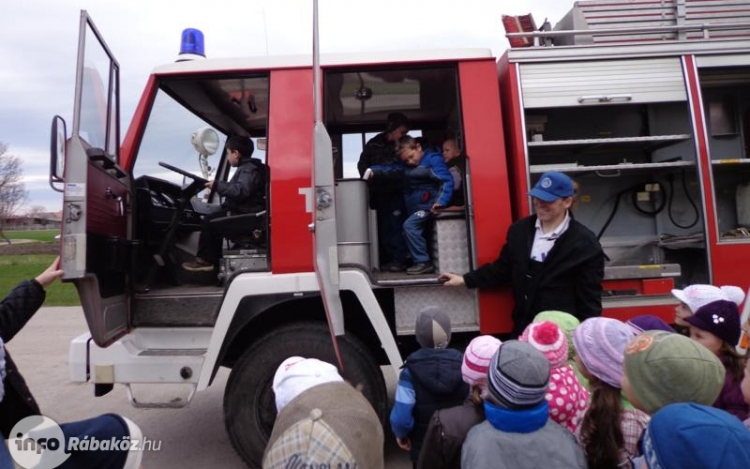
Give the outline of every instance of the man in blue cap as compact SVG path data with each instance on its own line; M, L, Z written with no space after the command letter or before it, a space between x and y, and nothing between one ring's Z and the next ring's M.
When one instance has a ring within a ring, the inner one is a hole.
M515 304L512 314L514 325L513 335L519 335L540 311L555 310L569 312L582 321L589 317L600 315L604 259L603 251L595 234L571 216L570 210L575 192L572 180L562 172L548 172L543 174L528 194L532 199L535 214L517 221L509 227L505 244L496 260L463 275L443 272L439 278L449 286L465 286L469 288L484 288L512 284Z

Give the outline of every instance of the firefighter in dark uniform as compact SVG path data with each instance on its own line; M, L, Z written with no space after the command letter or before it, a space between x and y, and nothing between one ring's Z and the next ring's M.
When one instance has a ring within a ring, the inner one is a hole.
M573 203L574 189L573 183L568 176L557 172L546 172L529 193L532 198L535 214L515 222L509 227L505 244L496 260L463 275L443 272L439 279L449 286L465 286L469 288L485 288L511 284L515 301L512 317L514 322L513 335L518 336L540 311L553 310L568 312L581 320L601 314L602 283L604 272L604 254L596 235L572 217L569 209Z

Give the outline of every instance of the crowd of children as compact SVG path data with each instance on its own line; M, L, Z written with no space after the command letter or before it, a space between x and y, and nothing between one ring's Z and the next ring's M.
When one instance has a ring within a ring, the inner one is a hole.
M676 310L676 330L656 316L640 316L625 322L603 317L588 318L582 322L562 311L541 312L517 340L502 341L486 335L472 339L463 354L450 347L451 327L449 315L439 307L427 307L417 318L416 337L422 348L407 357L398 382L395 403L390 416L391 429L400 447L410 452L414 468L586 468L681 469L750 467L750 369L745 350L737 349L742 329L739 307L745 296L740 288L696 285L672 292L680 302ZM368 402L329 365L326 373L317 362L295 378L292 395L282 389L280 376L289 375L289 360L280 366L273 388L301 420L303 431L280 436L278 419L266 453L264 467L338 467L383 468L382 453L374 456L356 445L372 449L384 436ZM331 398L333 385L313 398L301 399L320 382L334 382L358 409L360 425L352 436L330 424L344 399ZM324 436L316 436L311 429L316 419L323 419ZM295 357L299 371L307 360ZM298 452L288 451L292 439ZM327 408L323 396L329 397L331 409ZM322 437L325 445L311 442ZM293 425L286 417L282 427Z

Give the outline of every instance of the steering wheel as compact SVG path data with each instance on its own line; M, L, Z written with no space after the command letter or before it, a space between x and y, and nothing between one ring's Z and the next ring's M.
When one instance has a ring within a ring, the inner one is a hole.
M163 162L159 162L158 164L163 167L170 170L187 177L193 179L194 183L198 183L202 186L209 182L208 180L171 165Z

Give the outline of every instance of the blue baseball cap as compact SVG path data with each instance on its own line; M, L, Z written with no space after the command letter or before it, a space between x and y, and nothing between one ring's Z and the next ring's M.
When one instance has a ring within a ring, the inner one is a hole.
M552 202L558 199L563 198L570 197L574 195L573 181L566 175L559 172L545 172L534 186L528 193L529 196L534 197L546 202Z
M750 433L738 418L720 409L693 403L674 403L664 407L653 415L643 435L641 444L643 455L649 469L718 469L750 467Z

